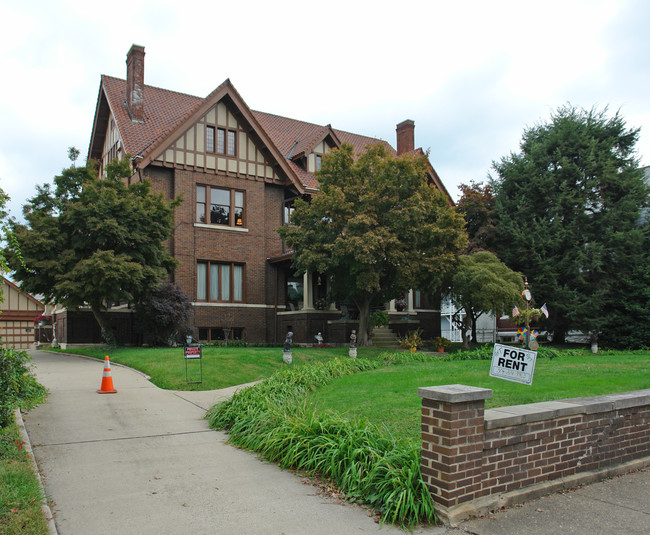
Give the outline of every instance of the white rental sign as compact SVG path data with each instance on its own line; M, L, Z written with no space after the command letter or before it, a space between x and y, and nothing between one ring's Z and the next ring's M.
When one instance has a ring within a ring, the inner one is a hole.
M532 384L537 352L525 349L499 344L495 343L490 371L490 376L530 385Z

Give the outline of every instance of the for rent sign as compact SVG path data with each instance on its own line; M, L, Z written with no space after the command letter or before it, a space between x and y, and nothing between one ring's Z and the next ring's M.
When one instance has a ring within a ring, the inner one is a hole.
M493 354L490 372L490 376L530 385L532 384L537 352L499 344L495 344Z

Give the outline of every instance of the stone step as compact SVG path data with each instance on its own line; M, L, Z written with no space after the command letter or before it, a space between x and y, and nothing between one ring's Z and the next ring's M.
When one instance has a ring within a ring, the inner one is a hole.
M385 326L383 327L375 328L373 331L372 342L373 346L378 347L393 349L399 349L400 345L399 339L391 329Z

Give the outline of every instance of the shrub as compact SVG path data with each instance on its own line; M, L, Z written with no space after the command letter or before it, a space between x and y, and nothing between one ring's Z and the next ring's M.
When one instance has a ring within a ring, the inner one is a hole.
M11 349L0 348L0 426L5 427L13 418L12 410L23 401L35 400L43 396L45 391L43 387L37 383L28 366L29 356L25 351L18 351Z
M387 313L383 310L379 310L374 312L370 315L370 325L371 329L378 327L381 327L389 323L389 317Z
M232 398L211 408L207 416L212 427L228 430L232 444L258 452L267 459L285 468L291 468L329 479L346 494L347 500L365 502L382 515L382 520L410 527L419 521L430 522L436 520L430 494L421 477L419 443L392 438L386 431L361 420L350 420L337 413L318 414L312 411L305 401L306 394L338 377L381 367L394 363L431 360L431 356L411 354L382 354L377 360L357 359L336 360L281 371L255 386L238 391Z
M149 295L136 307L139 325L142 330L144 343L153 346L172 346L174 342L184 344L186 335L190 334L189 321L192 309L190 300L177 284L167 283L160 286Z

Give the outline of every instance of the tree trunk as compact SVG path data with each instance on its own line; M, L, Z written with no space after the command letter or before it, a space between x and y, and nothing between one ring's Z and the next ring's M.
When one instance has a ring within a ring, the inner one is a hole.
M472 340L475 344L478 340L477 335L477 321L480 316L482 313L477 314L475 317L473 313L472 312L471 324Z
M369 296L363 299L363 301L354 301L359 310L359 323L358 342L358 346L366 346L370 345L370 335L369 331L370 327L370 306L371 300Z
M598 343L598 339L599 335L597 330L593 330L595 331L590 331L590 340L591 350L593 354L597 354L599 350Z
M107 322L104 316L101 311L101 307L97 305L92 305L91 310L95 319L100 327L102 336L105 342L109 345L117 345L117 340L115 334L112 329Z
M471 314L467 312L463 320L461 332L462 338L462 348L468 351L469 347L469 341L467 333L470 329L472 323Z
M565 343L566 333L566 329L564 328L555 328L553 332L552 342L557 344L561 344Z

